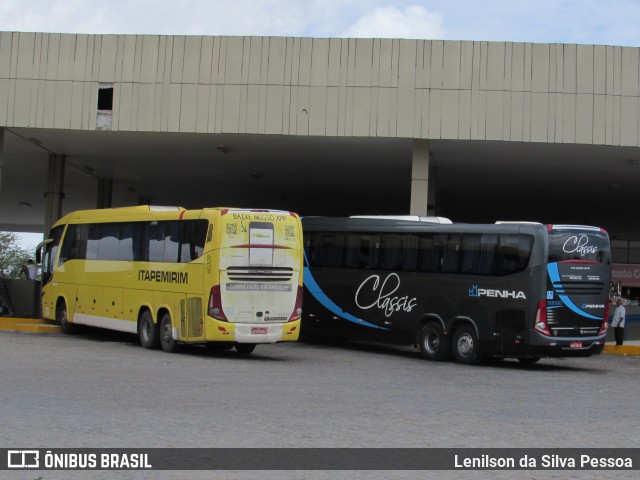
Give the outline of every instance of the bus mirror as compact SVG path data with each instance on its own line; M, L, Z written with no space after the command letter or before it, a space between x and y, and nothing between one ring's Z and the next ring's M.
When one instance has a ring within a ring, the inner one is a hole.
M37 264L41 263L42 257L42 248L53 241L53 239L46 239L38 244L36 247L36 262Z

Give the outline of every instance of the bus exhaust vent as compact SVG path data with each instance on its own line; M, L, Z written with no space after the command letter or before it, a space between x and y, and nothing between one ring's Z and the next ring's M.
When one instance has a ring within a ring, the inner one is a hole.
M257 281L264 282L287 281L291 280L294 271L293 268L287 267L256 267L246 266L244 267L228 267L227 272L229 280L238 281Z
M520 343L524 341L526 330L526 318L525 311L521 310L504 310L496 312L496 332L498 344L498 350L505 351L513 350Z

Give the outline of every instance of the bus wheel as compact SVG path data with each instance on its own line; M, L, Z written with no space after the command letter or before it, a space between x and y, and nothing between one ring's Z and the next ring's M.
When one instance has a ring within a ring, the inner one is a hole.
M236 351L240 354L249 354L253 352L256 346L255 344L241 343L236 343L235 346Z
M418 338L419 338L420 350L423 357L428 360L439 361L447 359L450 354L450 343L448 339L444 334L442 327L437 323L429 323L421 327Z
M529 364L533 364L537 362L542 358L539 357L521 357L523 358L518 358L518 360L520 363L528 365Z
M160 338L158 326L153 321L151 313L147 310L145 310L140 319L139 330L139 335L141 346L147 349L158 348L160 345Z
M162 348L165 352L172 353L177 351L178 347L177 341L173 338L172 331L172 327L171 318L169 313L165 313L162 318L160 325L160 343Z
M453 348L453 355L458 362L465 364L475 364L479 362L481 358L478 348L478 341L476 333L473 327L469 325L463 325L456 330L454 335L452 344Z
M77 332L77 325L68 322L68 319L66 303L63 301L61 301L56 310L56 320L60 323L61 329L64 333L69 334L73 334Z

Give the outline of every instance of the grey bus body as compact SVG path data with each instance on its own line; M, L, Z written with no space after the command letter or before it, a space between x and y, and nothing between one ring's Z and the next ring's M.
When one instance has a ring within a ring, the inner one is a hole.
M610 242L605 231L597 227L506 222L497 224L447 224L375 218L306 217L302 219L305 242L303 337L330 337L367 340L419 346L424 358L443 361L452 355L461 363L477 363L482 357L517 358L524 362L533 362L542 357L588 356L602 352L606 333L610 276Z

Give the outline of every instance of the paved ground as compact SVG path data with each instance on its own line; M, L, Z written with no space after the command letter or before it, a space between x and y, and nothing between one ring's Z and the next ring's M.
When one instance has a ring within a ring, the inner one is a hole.
M640 381L640 356L603 355L585 359L544 360L530 367L509 360L476 367L423 361L415 351L373 346L338 346L297 343L259 346L250 358L230 352L209 353L193 347L180 354L143 350L134 337L101 331L91 331L80 336L48 335L0 332L0 399L3 409L0 448L123 447L499 447L638 447ZM55 472L40 471L24 473L0 472L0 478L19 479L110 478L309 478L317 479L355 478L635 478L624 472L385 472Z

